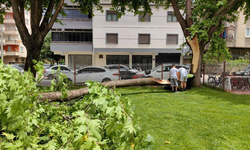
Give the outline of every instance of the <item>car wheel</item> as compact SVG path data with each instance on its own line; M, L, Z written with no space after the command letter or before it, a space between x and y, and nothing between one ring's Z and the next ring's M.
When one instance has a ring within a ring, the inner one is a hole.
M102 84L104 82L108 82L112 80L108 78L105 78L102 80Z

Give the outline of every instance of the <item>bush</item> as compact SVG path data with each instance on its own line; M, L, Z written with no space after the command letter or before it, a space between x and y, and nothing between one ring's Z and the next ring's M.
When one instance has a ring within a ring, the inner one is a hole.
M18 70L4 65L0 63L0 98L1 104L0 111L1 139L0 147L7 149L97 149L151 149L152 137L144 134L139 126L135 121L133 117L133 113L130 108L130 102L126 99L121 99L121 95L114 89L108 89L100 84L89 81L87 84L89 88L89 94L88 94L82 98L67 102L52 102L39 100L40 95L35 80L30 72L25 72L24 74L20 74ZM62 92L67 93L66 87ZM38 70L42 66L38 63ZM65 86L63 83L59 86Z

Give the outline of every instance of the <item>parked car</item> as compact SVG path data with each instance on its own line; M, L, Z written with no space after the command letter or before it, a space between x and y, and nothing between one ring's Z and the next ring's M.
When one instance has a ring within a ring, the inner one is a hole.
M69 73L74 73L74 70L69 67L70 66L62 65L56 65L51 67L50 67L46 69L44 69L44 75L45 77L49 77L50 78L55 77L55 73L57 72L58 68L60 68L59 73L63 73L65 74L71 72Z
M20 71L20 73L23 73L24 71L23 67L22 69L18 64L11 64L10 66Z
M93 66L89 66L78 70L76 74L76 84L83 84L88 80L99 82L106 82L114 80L118 80L118 75L117 71L113 71L109 69L103 67ZM68 78L68 80L74 82L74 73L70 72L69 72L65 74Z
M132 78L135 74L139 72L137 69L132 69L124 65L121 65L120 63L120 75L121 79L132 79ZM109 64L111 65L106 65L105 68L107 68L113 71L117 71L118 73L119 68L119 64Z
M138 78L150 78L148 77L157 78L161 78L162 70L162 65L160 65L150 70L142 71L135 74L137 75L133 76L133 79ZM170 70L172 66L172 64L163 64L163 79L165 80L169 79ZM190 70L190 65L176 65L176 68L181 67L181 66L185 68L189 74Z
M54 65L48 64L44 64L43 67L45 69L47 69L53 66Z

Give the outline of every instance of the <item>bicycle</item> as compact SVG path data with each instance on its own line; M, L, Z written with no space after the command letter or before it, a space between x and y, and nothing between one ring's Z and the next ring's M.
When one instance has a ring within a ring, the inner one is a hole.
M208 80L208 85L213 86L218 86L218 84L221 88L222 87L223 81L223 75L218 76L220 77L215 76L217 75L219 70L217 69L216 68L217 72L215 73L212 74L214 75L209 75Z
M236 89L244 91L247 89L250 90L250 85L249 78L232 78L231 81L231 88L234 90L238 90Z

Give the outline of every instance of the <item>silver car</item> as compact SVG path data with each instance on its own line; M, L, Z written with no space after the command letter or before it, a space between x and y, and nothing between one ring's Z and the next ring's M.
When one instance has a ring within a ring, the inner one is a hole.
M99 82L106 82L116 80L118 80L118 75L117 71L112 71L109 69L103 67L93 66L89 66L78 70L76 74L76 84L83 84L88 80ZM74 82L74 73L69 72L69 73L64 74L67 76L68 80Z
M44 69L44 76L47 77L51 77L49 78L55 77L55 73L57 72L58 68L60 68L59 73L64 73L62 74L70 73L74 73L74 70L68 66L64 65L56 65L51 67L50 67L46 69Z
M163 69L163 80L165 80L169 79L170 69L172 68L172 64L163 64L163 68L162 65L160 65L150 70L143 71L136 73L136 74L133 78L133 79L138 78L150 78L148 77L157 78L161 78L162 72ZM176 65L177 68L182 66L183 67L187 70L188 74L190 71L190 65Z
M121 65L120 63L120 75L121 79L132 79L133 76L138 72L140 72L136 69L132 69L124 65ZM107 68L113 71L117 71L118 73L119 69L119 64L109 64L111 65L106 65L105 68Z

